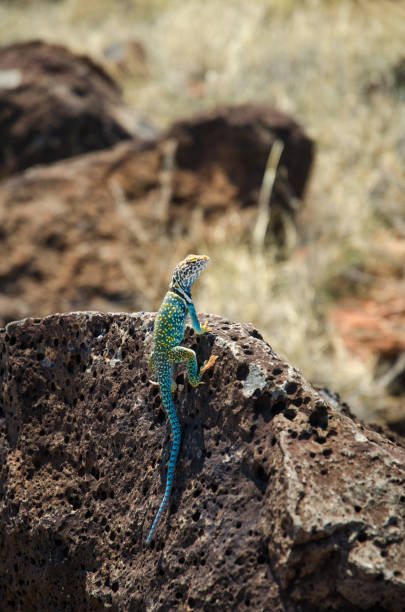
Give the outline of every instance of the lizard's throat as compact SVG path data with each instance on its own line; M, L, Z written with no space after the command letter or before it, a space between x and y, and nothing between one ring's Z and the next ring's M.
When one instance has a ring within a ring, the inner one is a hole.
M171 283L170 288L170 290L178 295L184 300L185 300L187 304L192 302L191 293L191 286L186 287L181 284L178 281L174 283Z

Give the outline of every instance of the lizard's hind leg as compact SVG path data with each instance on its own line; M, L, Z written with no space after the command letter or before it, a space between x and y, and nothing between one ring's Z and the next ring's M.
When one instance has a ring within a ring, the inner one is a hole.
M172 363L177 362L186 362L187 373L189 381L192 386L196 386L200 384L202 375L207 369L213 366L217 358L216 356L211 356L207 363L201 368L200 373L198 370L196 355L194 351L185 347L178 346L171 349L169 358Z
M186 362L187 373L189 381L192 386L197 386L200 382L200 376L198 372L198 368L196 356L195 352L191 349L185 348L187 347L178 346L171 349L170 353L169 358L172 363L179 362Z

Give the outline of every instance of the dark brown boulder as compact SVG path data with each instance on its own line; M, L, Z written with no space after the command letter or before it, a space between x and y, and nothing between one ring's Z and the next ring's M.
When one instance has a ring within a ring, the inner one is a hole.
M268 157L275 140L280 140L283 146L279 167L283 170L278 173L272 200L279 200L287 207L291 204L287 195L301 199L303 198L314 156L314 143L291 117L271 107L249 104L237 106L229 106L215 109L204 114L176 122L166 134L166 138L173 138L177 143L176 162L180 170L188 170L198 176L200 185L221 184L220 178L234 188L235 196L241 203L242 207L256 205Z
M82 153L108 147L121 140L151 134L146 125L143 131L141 121L123 105L118 87L102 68L86 57L73 54L64 47L39 41L33 41L0 48L0 178L37 164L46 164Z
M114 310L155 309L168 284L167 270L203 242L212 245L218 243L218 227L222 237L231 235L234 240L250 240L258 216L257 199L263 177L264 166L277 129L285 135L288 176L298 193L302 195L303 179L302 168L295 179L295 164L303 150L303 167L308 171L312 143L292 120L270 109L236 107L210 114L211 120L200 117L180 124L158 141L126 141L106 150L82 155L44 167L31 168L4 181L0 186L0 324L25 317L79 309Z
M217 316L207 317L212 332L198 338L188 328L184 344L196 349L200 363L211 353L219 355L214 369L206 373L205 384L193 390L185 381L181 366L176 372L177 388L174 398L182 424L183 438L169 514L164 514L152 548L145 547L146 536L162 495L169 451L169 430L157 388L151 384L147 361L154 317L153 313L109 314L81 312L11 323L0 334L0 598L3 610L188 610L266 610L274 612L353 611L359 610L401 612L405 595L404 499L405 451L400 444L356 420L331 394L317 392L297 370L279 358L251 325L232 323Z

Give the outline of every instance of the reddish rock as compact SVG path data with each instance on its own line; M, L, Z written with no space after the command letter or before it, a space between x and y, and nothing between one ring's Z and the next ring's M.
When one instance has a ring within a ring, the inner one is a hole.
M386 358L398 355L405 351L405 297L399 295L395 298L374 300L370 298L352 302L348 304L342 304L331 312L331 318L349 350L361 356L366 358L371 354L378 354Z
M147 362L154 316L150 313L108 314L82 312L12 323L0 332L0 598L3 610L174 610L269 610L276 612L375 610L401 612L405 594L404 504L403 497L405 450L402 445L356 420L330 393L318 393L297 370L279 358L251 325L232 323L214 315L207 318L212 332L198 338L188 328L184 344L196 349L200 364L211 353L218 355L216 366L205 375L206 384L194 389L186 383L181 366L176 372L177 390L174 397L182 425L183 437L169 513L161 520L152 549L144 543L163 491L170 446L169 429L157 388L151 384Z
M91 309L114 310L141 308L144 295L141 291L156 262L151 260L149 267L146 260L153 252L153 248L142 248L147 237L145 226L140 225L139 245L135 234L136 218L132 222L131 208L122 201L120 192L114 191L115 177L120 171L130 172L140 192L145 190L147 184L156 180L158 159L157 152L145 153L140 164L128 164L128 158L132 162L142 148L137 142L130 141L105 152L95 153L58 163L46 168L35 168L4 182L0 189L0 318L8 322L29 315L34 316L86 306ZM156 274L156 281L159 288L160 275Z
M268 157L274 143L278 139L284 144L270 204L278 209L283 208L295 220L298 209L297 198L303 198L314 155L314 143L292 118L270 107L251 105L225 107L175 123L158 141L159 161L159 173L156 186L151 186L148 194L148 205L154 204L154 210L150 212L160 224L159 231L163 229L177 240L184 235L198 236L204 240L213 241L219 224L222 234L239 235L244 239L250 239L258 214L258 200ZM126 173L118 178L120 186L130 199L139 191L131 175ZM270 231L277 232L280 226L273 223Z
M363 360L376 363L376 372L377 386L384 390L386 395L385 404L379 411L379 416L395 431L405 436L405 297L403 297L403 282L399 281L396 286L397 292L396 297L388 296L386 291L381 291L380 297L357 300L352 300L348 303L336 306L330 313L330 319L349 351L354 353Z
M143 131L141 120L123 104L118 87L102 68L86 57L75 55L62 46L52 45L40 41L24 42L0 48L0 129L1 137L0 160L0 178L37 164L45 164L86 152L106 148L124 139L150 135L146 125Z
M243 107L219 112L217 120L200 118L179 125L159 141L121 143L105 151L83 155L44 167L30 169L3 182L0 188L0 324L28 316L41 316L53 312L79 309L114 310L155 309L167 286L167 270L203 241L208 245L217 243L219 229L221 241L226 236L249 238L257 218L257 196L260 189L265 161L277 128L285 134L290 160L298 159L300 150L312 146L293 121L269 110ZM295 166L291 160L289 177L301 195L303 178L294 181ZM179 139L176 150L175 137Z

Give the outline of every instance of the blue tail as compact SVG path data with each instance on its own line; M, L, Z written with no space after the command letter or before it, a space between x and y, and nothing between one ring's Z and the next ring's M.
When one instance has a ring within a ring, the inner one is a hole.
M172 447L168 467L166 485L164 495L162 501L158 510L147 538L146 543L150 544L161 516L169 500L173 484L176 461L179 453L181 438L181 431L179 422L171 395L170 383L171 383L169 378L169 387L167 390L166 385L161 385L161 391L164 405L171 425L173 437Z

